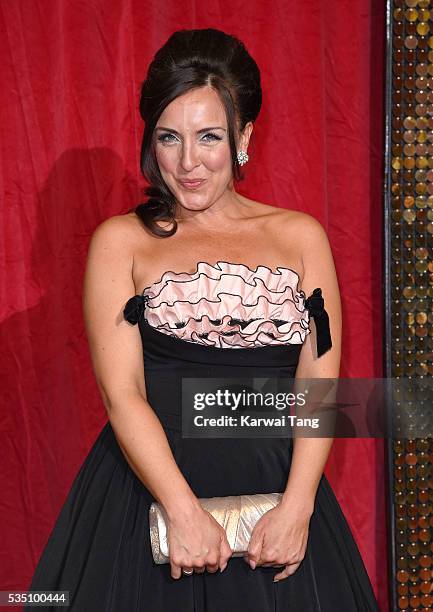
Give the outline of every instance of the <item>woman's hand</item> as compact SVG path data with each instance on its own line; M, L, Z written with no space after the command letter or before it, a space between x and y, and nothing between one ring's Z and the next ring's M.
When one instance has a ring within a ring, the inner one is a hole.
M307 545L309 525L312 510L279 504L267 512L259 519L254 527L248 548L248 552L245 561L250 563L253 569L258 565L266 567L276 567L284 565L285 569L274 576L274 581L286 578L297 570L305 555Z
M193 570L201 574L206 570L213 573L220 569L221 573L226 567L229 559L233 552L228 542L224 528L217 522L211 514L200 507L187 514L169 520L167 525L168 535L168 542L172 578L181 578L183 569L189 571Z

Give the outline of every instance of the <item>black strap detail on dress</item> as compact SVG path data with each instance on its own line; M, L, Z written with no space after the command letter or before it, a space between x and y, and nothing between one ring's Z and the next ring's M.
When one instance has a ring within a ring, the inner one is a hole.
M143 315L146 298L148 296L140 295L135 295L129 299L123 311L124 318L130 323L134 325L137 324L141 316Z
M321 288L315 288L312 294L305 300L304 304L310 314L314 319L316 327L317 345L317 355L319 357L332 347L332 342L330 333L329 318L328 314L324 307L324 301Z

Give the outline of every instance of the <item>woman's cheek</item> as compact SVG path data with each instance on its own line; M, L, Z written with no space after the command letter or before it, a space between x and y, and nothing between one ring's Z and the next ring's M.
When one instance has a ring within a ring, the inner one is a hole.
M222 149L216 149L212 150L206 151L206 155L202 156L202 159L207 167L212 171L219 171L224 170L227 166L231 169L231 163L230 150Z
M157 162L159 166L161 171L169 172L173 172L176 166L177 160L176 152L174 146L173 149L164 149L157 151L156 156Z

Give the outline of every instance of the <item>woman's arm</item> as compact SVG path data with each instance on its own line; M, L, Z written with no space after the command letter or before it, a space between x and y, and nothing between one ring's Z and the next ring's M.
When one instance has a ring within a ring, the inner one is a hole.
M175 461L162 425L146 399L142 345L138 326L131 327L123 317L123 309L128 299L136 293L132 273L134 263L133 246L133 230L127 217L117 216L108 219L98 226L92 237L89 249L83 289L83 310L90 351L95 375L110 422L122 452L131 468L155 498L164 506L169 518L190 513L199 507L199 503L178 467Z
M296 379L325 378L338 378L340 369L342 321L340 295L334 262L327 235L319 222L309 215L301 215L299 234L302 238L302 256L304 272L302 288L308 298L316 287L321 287L325 308L329 316L332 348L318 358L316 350L316 332L314 320L310 317L311 333L307 335L300 357L295 376ZM313 512L316 493L334 438L321 438L293 437L293 450L291 466L286 488L281 501L283 507L297 508L301 512L309 514Z
M286 488L278 505L264 514L255 525L249 545L247 560L254 569L256 565L285 567L274 576L274 581L285 579L295 572L304 558L307 545L309 524L313 512L316 493L332 443L332 438L320 438L296 437L296 428L294 428L293 449L291 465ZM294 235L302 239L302 260L304 271L302 287L308 297L316 287L321 287L325 308L329 316L332 348L318 358L316 354L316 331L314 321L311 317L311 333L307 335L300 356L295 377L295 390L301 389L302 381L297 379L338 378L340 362L341 330L341 309L339 291L333 259L327 237L321 225L313 217L300 213L297 219L298 227L293 228L293 214L289 220L292 224L291 231L285 235Z

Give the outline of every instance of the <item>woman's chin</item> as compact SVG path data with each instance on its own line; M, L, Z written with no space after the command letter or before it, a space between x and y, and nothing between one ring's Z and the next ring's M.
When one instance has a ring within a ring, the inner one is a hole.
M204 195L193 194L186 196L182 195L177 198L177 202L180 204L183 209L193 212L198 211L205 210L210 207L213 201L208 198L202 196Z

